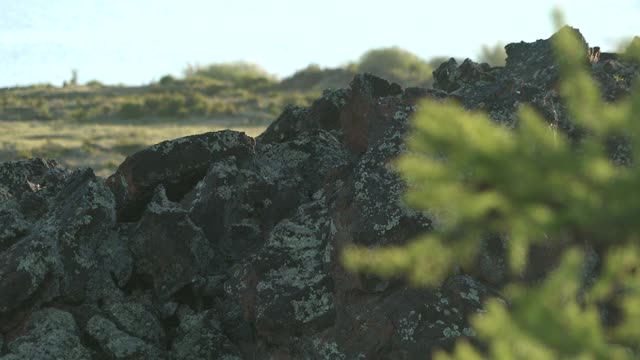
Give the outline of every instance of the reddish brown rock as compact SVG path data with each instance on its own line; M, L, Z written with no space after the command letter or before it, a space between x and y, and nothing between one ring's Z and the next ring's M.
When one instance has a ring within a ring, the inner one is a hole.
M380 115L376 110L378 101L383 97L400 95L403 91L399 85L374 76L370 74L360 74L355 77L350 86L350 92L345 104L340 110L339 119L344 138L345 145L355 154L360 154L365 153L369 145L369 133L377 121L376 117Z

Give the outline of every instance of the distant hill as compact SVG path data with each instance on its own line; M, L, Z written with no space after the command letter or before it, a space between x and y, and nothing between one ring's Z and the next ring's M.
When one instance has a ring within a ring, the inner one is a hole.
M178 121L187 118L239 118L256 123L269 123L288 105L306 106L325 89L346 88L357 73L371 73L406 87L415 86L428 88L432 86L432 72L442 63L447 61L449 57L434 57L427 60L399 47L388 47L366 51L357 61L336 68L322 68L318 65L312 64L283 79L278 79L257 64L246 62L218 63L187 66L182 77L167 75L161 77L159 81L140 86L120 86L106 85L94 80L82 85L77 82L78 73L74 69L72 78L61 87L46 84L0 89L0 120L57 120L102 121L106 120L171 119ZM500 46L492 48L492 55L499 56Z

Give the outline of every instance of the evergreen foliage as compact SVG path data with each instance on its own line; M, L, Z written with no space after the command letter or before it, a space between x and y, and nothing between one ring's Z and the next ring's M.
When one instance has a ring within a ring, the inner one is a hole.
M509 305L497 298L486 303L486 313L472 317L471 322L480 339L488 345L486 350L480 351L461 339L452 354L438 353L435 359L631 359L640 356L640 272L637 267L640 262L640 170L632 161L640 158L640 82L636 81L632 95L616 104L604 103L594 80L585 68L586 56L573 31L564 27L555 45L562 76L560 90L574 122L586 135L577 141L571 141L547 123L530 107L521 106L517 128L509 130L493 122L483 113L469 112L450 102L424 101L413 120L413 130L407 141L409 151L398 159L396 166L408 185L406 200L411 206L442 218L441 226L407 245L381 249L349 248L344 251L344 263L348 269L370 272L383 276L404 274L416 285L437 286L456 266L469 267L479 250L479 238L488 233L502 233L508 240L508 258L511 271L518 275L527 264L527 252L533 244L551 240L571 244L564 253L558 267L541 282L532 286L515 280L503 289ZM607 144L611 136L624 135L631 159L631 165L617 165L607 157ZM603 264L592 284L585 283L585 251L594 248L602 250ZM610 304L621 310L621 317L615 322L604 322L598 306ZM626 54L640 60L640 46L629 48ZM562 23L561 16L556 14L557 25Z

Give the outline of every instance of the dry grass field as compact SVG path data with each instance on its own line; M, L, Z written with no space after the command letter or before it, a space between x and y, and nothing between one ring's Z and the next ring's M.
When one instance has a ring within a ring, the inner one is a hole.
M137 122L133 124L125 122L101 122L53 121L0 121L0 162L32 157L41 157L55 159L61 164L71 168L82 167L92 167L98 176L105 177L112 173L126 156L155 143L184 136L227 129L242 131L254 137L260 134L268 125L244 124L234 119L226 120L202 120L194 119L177 122Z

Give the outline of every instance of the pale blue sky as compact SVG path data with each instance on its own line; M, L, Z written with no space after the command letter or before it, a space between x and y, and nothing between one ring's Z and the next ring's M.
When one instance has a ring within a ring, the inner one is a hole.
M332 67L355 60L368 49L398 45L426 59L439 55L474 58L482 44L493 44L498 41L508 42L529 41L549 37L553 31L549 14L555 5L561 6L570 25L579 28L589 43L609 50L622 38L640 34L640 0L541 0L528 2L515 0L457 1L396 0L392 1L330 0L317 1L291 0L148 0L0 0L0 87L40 82L51 82L57 85L69 78L72 67L78 69L81 83L94 78L107 83L140 84L155 80L168 73L179 75L188 63L205 63L245 60L256 63L280 77L287 76L311 63Z

